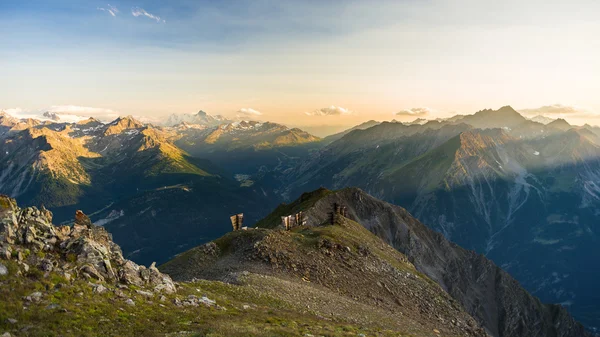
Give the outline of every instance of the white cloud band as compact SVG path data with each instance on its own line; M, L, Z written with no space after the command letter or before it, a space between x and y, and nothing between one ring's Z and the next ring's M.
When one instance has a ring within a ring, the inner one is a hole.
M401 110L401 111L395 113L395 115L400 116L424 116L429 114L433 111L432 110L426 107L422 107L418 108L413 108L405 110Z
M306 115L311 116L339 116L352 115L356 114L352 111L348 109L338 106L331 105L331 106L324 108L319 109L309 112L305 112Z

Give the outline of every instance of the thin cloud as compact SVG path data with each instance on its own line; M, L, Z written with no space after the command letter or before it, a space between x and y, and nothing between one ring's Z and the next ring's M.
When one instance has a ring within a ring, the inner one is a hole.
M118 114L117 112L111 109L90 107L73 105L61 105L57 106L52 106L45 111L56 113L60 113L75 114L89 116L101 115L112 114Z
M19 108L9 108L7 109L0 109L0 111L4 112L14 117L18 118L20 118L16 116L18 116L22 114L23 113L23 109Z
M571 116L578 115L588 115L592 113L586 109L578 107L559 104L554 104L532 109L524 109L520 110L523 114L540 115L567 115Z
M109 13L111 16L116 17L119 12L119 11L116 7L109 4L107 4L107 8L99 7L97 7L97 10L103 11Z
M323 108L319 109L309 112L305 112L306 115L311 116L338 116L351 115L355 114L354 112L348 109L338 106L331 105L330 107Z
M132 7L131 14L135 17L144 16L151 19L155 20L157 23L161 22L165 23L167 21L157 16L148 12L142 8L138 7L134 7L133 9Z
M424 116L429 114L433 111L432 110L426 107L422 107L418 108L413 108L405 110L401 110L401 111L395 113L395 115L400 116Z
M251 108L243 108L237 111L238 116L239 115L250 116L259 116L263 115L262 112L259 111Z
M92 117L105 121L112 120L120 116L119 111L103 108L99 108L71 105L60 105L38 110L26 110L18 108L3 109L8 114L18 119L31 118L41 120L50 120L49 116L44 116L44 113L49 112L47 115L54 114L59 117L60 121L67 122L75 122Z

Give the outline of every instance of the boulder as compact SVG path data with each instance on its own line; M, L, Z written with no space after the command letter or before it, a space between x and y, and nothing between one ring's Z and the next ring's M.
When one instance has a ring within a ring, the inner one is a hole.
M112 236L102 227L93 225L89 217L79 210L75 213L75 223L73 227L65 226L56 227L51 223L52 213L43 207L31 207L20 209L14 199L0 195L0 258L8 259L12 258L13 252L17 252L19 264L27 270L28 264L36 265L43 271L47 273L55 271L64 276L68 280L78 275L99 281L120 284L135 285L139 287L145 287L154 292L163 292L170 293L175 292L175 285L169 276L160 272L154 264L148 268L140 266L129 260L125 259L119 246L112 241Z

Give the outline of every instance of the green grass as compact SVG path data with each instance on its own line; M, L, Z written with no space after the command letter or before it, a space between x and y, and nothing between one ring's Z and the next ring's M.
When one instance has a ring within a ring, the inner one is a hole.
M167 295L167 301L161 302L158 298L146 299L131 289L122 290L135 302L136 306L130 306L113 294L114 286L105 284L110 290L102 294L93 293L92 287L85 280L68 281L56 274L51 274L46 277L32 268L32 272L24 276L15 276L18 269L17 263L2 261L9 268L9 275L0 277L0 297L2 301L0 308L0 332L10 332L15 335L40 336L50 337L55 336L179 336L178 332L192 332L184 336L231 337L240 336L301 336L308 334L327 336L356 336L359 331L368 335L397 336L391 332L365 329L348 323L325 320L311 314L292 311L284 302L242 286L202 280L197 282L182 284L177 294ZM172 303L175 297L183 299L190 295L210 297L226 310L201 305L197 307L178 307ZM40 303L28 303L22 298L38 290L45 295ZM54 309L47 308L52 303L60 306ZM8 323L9 318L18 320L16 324ZM25 335L21 329L27 329Z
M281 204L271 213L268 216L257 222L255 227L264 228L274 228L281 224L281 216L285 216L309 209L311 207L318 201L328 195L335 192L322 188L320 188L314 191L305 193L291 204Z

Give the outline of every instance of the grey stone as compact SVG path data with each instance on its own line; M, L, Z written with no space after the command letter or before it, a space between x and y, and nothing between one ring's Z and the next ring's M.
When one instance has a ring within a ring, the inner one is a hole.
M99 285L98 285L94 288L94 292L100 294L101 294L107 291L108 289L104 286L101 284Z
M55 303L52 303L46 306L47 311L48 310L52 310L57 309L61 308L59 307L61 306Z
M42 296L43 296L41 292L34 292L29 295L25 297L25 301L26 300L30 302L37 302L41 301Z
M0 276L8 275L8 269L4 264L0 263Z

